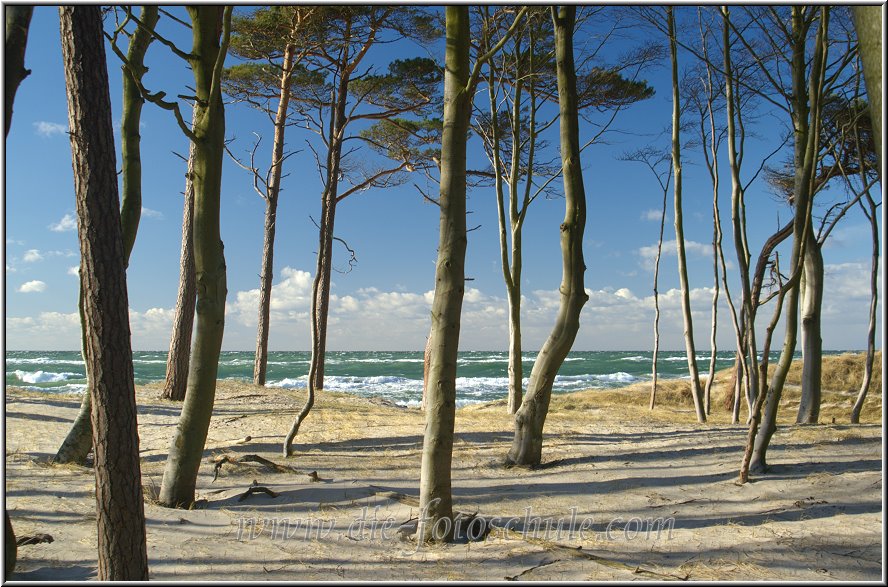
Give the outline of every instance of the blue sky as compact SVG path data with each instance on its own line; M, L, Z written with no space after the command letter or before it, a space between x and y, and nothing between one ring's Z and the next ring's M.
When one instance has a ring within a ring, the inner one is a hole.
M33 73L20 85L5 154L5 345L11 349L80 349L76 268L79 262L64 82L55 7L35 8L25 62ZM576 350L649 349L652 345L652 247L656 247L661 193L653 176L643 165L619 160L621 154L645 145L667 146L671 111L669 71L663 63L645 74L657 95L621 113L606 143L591 146L582 156L589 212L585 238L586 282L590 295L575 346ZM328 349L421 349L428 331L438 231L438 208L424 201L412 185L416 178L399 187L363 192L341 202L335 231L357 252L358 264L347 274L334 273ZM127 278L134 349L167 349L178 281L184 163L173 153L187 154L187 143L170 114L147 103L143 111L143 215ZM321 186L311 153L307 149L289 158L279 205L270 347L274 350L308 349L308 296L317 247L317 231L310 218L319 216ZM228 272L228 308L223 349L254 350L264 206L245 171L226 160L223 178L222 229ZM504 349L508 343L505 293L499 261L496 209L492 189L479 188L469 194L469 225L481 227L470 233L466 266L468 278L461 337L462 349ZM837 227L824 250L826 269L823 336L826 349L864 348L869 298L869 225L856 208ZM557 231L563 215L563 199L538 200L527 215L523 285L525 349L534 350L546 339L557 308L561 266ZM711 234L711 186L697 151L685 150L684 210L697 345L708 349L712 289ZM667 217L665 253L661 265L661 349L683 349L671 211ZM747 193L751 248L753 252L789 213L759 181ZM155 42L149 50L146 86L173 95L186 93L191 73L166 48ZM227 108L226 132L234 152L247 156L257 130L268 148L272 132L267 118L241 104ZM381 67L394 57L427 55L426 49L408 42L385 46L370 57ZM757 128L760 137L750 143L750 161L772 146L778 122L768 117ZM112 105L116 121L120 111L120 66L109 50ZM718 347L728 349L734 341L725 302L720 303ZM190 46L189 31L166 20L163 31L186 48ZM309 133L291 128L288 137L290 150L303 149ZM722 222L729 231L729 181L722 180ZM475 142L470 148L469 165L482 166L483 155ZM337 248L334 261L337 268L346 265L345 249ZM263 168L270 155L261 149L256 160ZM727 233L725 256L734 256ZM441 45L429 49L441 59Z

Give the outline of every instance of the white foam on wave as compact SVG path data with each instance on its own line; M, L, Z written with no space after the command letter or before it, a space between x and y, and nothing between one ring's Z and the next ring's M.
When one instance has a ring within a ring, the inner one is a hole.
M6 357L6 363L10 365L25 365L29 364L50 365L74 365L81 366L84 364L82 359L78 360L54 359L47 357L26 358L24 357Z
M17 370L13 373L20 381L33 384L40 383L52 383L65 381L72 378L83 378L83 375L76 373L60 373L48 372L40 370L36 371L25 371Z

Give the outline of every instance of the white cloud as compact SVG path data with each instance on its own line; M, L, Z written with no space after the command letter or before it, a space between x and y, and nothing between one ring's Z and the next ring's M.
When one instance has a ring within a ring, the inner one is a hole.
M57 232L64 232L75 231L77 228L76 220L73 215L69 214L65 214L59 222L54 224L49 225L49 230Z
M79 276L79 270L80 268L78 264L77 266L73 266L68 268L67 273L69 275L75 276Z
M163 213L152 209L150 209L142 206L141 210L141 214L143 217L157 219L163 219Z
M43 260L43 256L38 249L30 249L24 253L22 260L27 263L37 262Z
M58 134L59 135L64 134L68 132L68 128L66 124L62 124L45 121L38 121L33 123L36 133L41 136L47 137L51 137Z
M712 245L691 240L685 240L685 248L686 256L711 257L712 253ZM657 253L657 244L640 247L636 252L641 258L641 265L646 269L653 270L654 265ZM676 239L664 240L662 246L661 263L664 256L677 256L677 244Z
M18 291L22 293L37 293L42 292L46 289L46 285L43 281L36 280L26 282L19 287Z
M647 221L655 221L659 222L662 217L662 210L653 209L644 210L641 214L641 219Z

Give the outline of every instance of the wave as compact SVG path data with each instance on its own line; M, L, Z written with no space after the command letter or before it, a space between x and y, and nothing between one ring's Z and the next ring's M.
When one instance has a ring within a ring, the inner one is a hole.
M52 393L68 393L83 394L87 388L87 384L67 384L51 388ZM32 386L21 386L21 388L30 391L45 392L50 391L44 387L36 386L30 385Z
M40 370L32 372L17 370L13 373L20 381L33 384L40 383L53 383L66 381L72 378L81 379L85 377L82 374L74 373L58 373L48 372Z
M47 357L26 358L22 357L6 357L6 363L12 365L25 365L29 364L48 365L70 365L83 366L84 364L82 359L77 360L55 359Z

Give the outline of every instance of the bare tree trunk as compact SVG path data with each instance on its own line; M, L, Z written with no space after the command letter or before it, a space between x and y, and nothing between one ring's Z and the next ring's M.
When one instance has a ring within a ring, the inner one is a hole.
M423 358L423 387L420 408L421 410L425 410L427 400L428 380L429 369L431 353L431 336L429 335L426 342Z
M882 75L882 14L884 10L884 6L868 6L858 5L852 7L853 20L859 43L859 50L861 58L872 120L872 125L876 152L879 163L878 167L880 179L882 176L882 150L883 146L882 117L883 84Z
M321 363L316 355L317 349L315 342L317 340L316 323L313 319L310 323L312 346L312 352L309 364L309 370L307 378L307 398L305 403L296 418L288 434L285 438L283 446L283 457L291 457L293 453L292 444L303 422L312 408L315 400L315 383L316 371ZM311 309L311 316L317 316L318 290L320 286L320 280L316 277L313 282Z
M864 375L861 387L851 413L851 424L859 424L860 414L870 386L872 375L874 359L876 326L878 299L878 277L880 248L879 243L880 233L878 225L877 206L867 191L866 195L869 211L864 209L871 225L872 247L871 273L870 277L871 295L869 314L869 324L867 336L867 346Z
M457 358L465 277L464 272L466 245L466 149L472 97L469 62L470 38L468 5L445 7L446 27L444 117L440 180L440 227L435 290L431 314L430 356L426 405L426 422L421 463L420 488L420 517L417 536L418 541L448 541L453 534L452 519L451 467L455 414Z
M805 285L801 301L801 328L802 356L801 397L797 419L798 424L818 424L821 399L822 339L821 334L821 311L823 292L823 260L819 245L814 235L810 233L805 250L804 269L804 281Z
M579 328L579 317L583 306L588 299L584 285L585 266L582 247L586 218L586 199L581 169L576 79L573 51L573 36L576 6L552 7L552 15L555 31L555 46L560 116L560 138L565 200L565 216L561 227L562 275L560 306L553 329L538 355L532 370L525 399L515 416L515 437L505 462L525 466L538 465L541 461L543 430L555 377L572 346Z
M4 6L6 22L4 69L4 84L5 88L4 109L4 125L5 137L8 137L11 126L15 96L19 85L31 72L24 67L24 61L29 28L34 6L14 5Z
M195 204L194 223L195 245L195 269L197 286L196 329L185 400L177 428L171 444L160 489L159 502L168 507L189 507L194 501L195 487L213 408L219 357L224 329L225 302L227 293L225 261L219 227L220 201L225 123L224 108L221 91L221 75L230 35L232 7L188 6L192 22L194 60L192 65L197 93L195 121L193 132L196 138L194 146L194 177Z
M653 327L654 333L652 365L652 379L649 409L653 410L655 405L658 377L658 364L657 366L659 347L659 320L660 316L658 280L665 224L667 201L667 190L664 188L657 252L655 260L653 282L653 292L655 313Z
M101 14L98 5L59 8L73 158L78 228L82 261L80 274L85 324L85 364L93 392L92 425L95 432L95 457L98 559L98 580L148 580L147 553L138 443L137 422L126 283L126 265L117 187L114 139Z
M284 153L286 123L290 92L292 67L296 50L294 45L288 44L284 53L278 107L274 123L275 129L270 180L266 197L266 207L264 231L264 241L260 276L259 299L259 313L256 350L254 362L254 384L264 386L266 382L266 375L268 355L269 322L273 275L273 258L277 208Z
M166 374L162 397L170 400L181 401L185 398L190 360L191 346L196 300L196 282L194 252L194 203L195 199L193 178L194 170L194 147L193 142L189 149L184 197L179 283L176 307L167 361Z
M669 34L673 90L673 116L672 149L674 176L674 219L684 327L684 334L688 366L691 379L691 389L697 418L700 423L707 421L703 403L703 393L700 386L699 373L696 357L690 301L690 288L687 275L687 267L683 229L682 198L682 175L680 145L680 108L677 47L673 9L671 6L666 8Z

